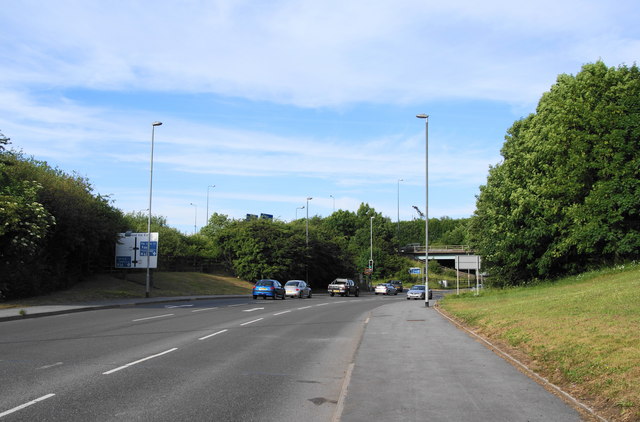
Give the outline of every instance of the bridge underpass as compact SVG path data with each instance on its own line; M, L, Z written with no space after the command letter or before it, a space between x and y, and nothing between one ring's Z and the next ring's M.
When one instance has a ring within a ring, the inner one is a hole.
M480 256L476 254L468 245L435 245L429 247L427 256L429 260L437 260L441 265L461 271L470 271L474 274L480 270L482 261ZM411 244L400 248L400 253L411 257L416 260L424 262L425 258L425 245Z

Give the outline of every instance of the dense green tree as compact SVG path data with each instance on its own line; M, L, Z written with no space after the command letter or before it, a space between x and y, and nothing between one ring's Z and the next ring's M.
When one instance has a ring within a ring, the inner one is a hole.
M600 62L584 66L577 75L560 75L551 90L543 95L535 113L517 122L509 129L502 151L503 161L490 169L486 185L482 186L470 227L472 239L498 284L512 284L534 279L546 279L600 265L637 257L640 246L640 73L636 66L609 68Z
M0 269L2 273L3 295L7 298L39 294L67 287L79 281L86 275L112 265L115 239L122 223L122 213L110 205L109 198L93 194L93 189L86 179L77 175L70 175L19 153L3 150L0 171L3 183L0 188L0 226L4 226L0 239L0 256L5 268Z

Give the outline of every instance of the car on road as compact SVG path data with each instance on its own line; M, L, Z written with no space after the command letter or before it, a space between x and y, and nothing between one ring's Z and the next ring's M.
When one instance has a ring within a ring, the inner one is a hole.
M301 280L289 280L284 285L286 297L287 296L302 298L306 297L308 298L312 298L312 292L310 287L305 281Z
M391 284L389 283L381 283L376 286L374 291L375 295L381 294L386 295L397 295L398 293L397 289Z
M398 280L390 280L388 283L393 285L399 293L402 293L403 291L403 285L402 281Z
M418 300L416 299L420 299L424 300L425 298L425 286L423 285L413 285L407 292L407 300L413 299ZM431 300L433 294L431 289L429 289L428 297L430 301Z
M360 292L360 288L353 280L344 278L335 278L328 286L328 293L332 296L338 294L342 296L348 296L353 295L358 297Z
M262 296L265 300L268 297L272 297L274 300L278 298L285 299L286 297L286 292L284 288L279 281L271 279L261 279L256 282L254 286L252 291L253 299L257 299L258 296Z

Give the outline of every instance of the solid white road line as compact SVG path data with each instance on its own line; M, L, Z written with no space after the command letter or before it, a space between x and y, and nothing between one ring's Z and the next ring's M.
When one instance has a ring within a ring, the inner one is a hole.
M296 309L301 310L311 308L311 306L307 306L298 308Z
M139 360L122 366L103 373L103 375L108 375L121 370L137 364L145 361L151 359L158 357L171 352L177 350L177 348L173 348L168 350Z
M0 418L1 418L15 412L23 409L27 407L49 398L55 396L55 394L51 393L21 405L1 413L0 414Z
M64 363L62 362L57 362L49 365L45 365L35 369L38 369L36 370L46 369L61 365Z
M211 310L215 309L219 309L216 307L210 307L212 308L207 308L192 310L192 312L198 312Z
M291 310L286 310L288 311L285 311L273 314L275 316L285 314L291 312Z
M244 323L240 324L242 326L244 326L252 323L257 322L264 319L265 318L261 318L254 320Z
M252 312L258 310L263 310L266 308L253 308L251 309L243 310L243 312Z
M204 340L217 335L228 331L229 330L225 329L223 330L222 330L212 334L199 338L199 340Z
M132 322L136 322L140 321L153 319L166 317L176 315L174 314L165 314L163 315L149 317L137 319L132 320Z

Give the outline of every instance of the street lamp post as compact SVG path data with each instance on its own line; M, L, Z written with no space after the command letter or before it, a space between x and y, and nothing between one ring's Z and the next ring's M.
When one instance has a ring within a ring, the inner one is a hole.
M154 147L154 143L155 127L162 125L162 122L157 121L152 123L151 151L150 158L150 176L149 199L148 215L147 246L147 255L146 278L146 284L145 297L149 297L150 291L150 266L151 244L151 226L152 204L153 166Z
M308 255L309 235L308 212L309 208L309 201L313 199L312 197L307 197L306 200L306 247L307 253ZM308 261L305 266L306 268L306 272L305 281L308 285L309 284L308 275Z
M400 203L399 196L400 198L399 191L399 184L404 180L402 179L398 179L397 188L397 229L398 249L399 252L400 248L400 233L399 214L399 201Z
M213 185L209 185L207 188L207 197L206 216L206 225L210 224L209 223L209 190L210 188L214 188L217 186Z
M306 200L306 244L308 248L309 238L309 232L308 217L309 201L313 199L312 197L307 197Z
M373 272L373 222L374 216L370 216L370 254L369 267Z
M429 116L425 114L419 114L415 116L418 118L425 119L425 188L426 192L425 201L425 306L429 308L429 301L428 272L428 220L429 216L428 201L428 118Z
M190 205L194 206L195 213L194 214L194 235L196 234L197 228L196 230L197 224L197 205L193 203L190 203Z
M295 220L297 220L297 213L299 209L302 210L300 209L305 209L305 206L301 206L303 207L297 207L296 209Z

